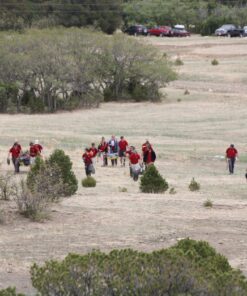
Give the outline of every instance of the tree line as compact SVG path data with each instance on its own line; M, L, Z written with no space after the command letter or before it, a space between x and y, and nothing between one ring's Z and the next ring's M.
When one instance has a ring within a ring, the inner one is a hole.
M9 34L5 33L0 36L0 112L55 112L59 110L72 110L78 108L96 107L103 101L130 100L138 101L147 100L155 101L159 100L161 95L159 89L165 86L167 82L175 79L176 75L168 59L150 46L141 44L135 39L119 34L108 36L98 32L73 28L65 30L57 28L50 30L30 30L24 34L13 33Z
M44 28L57 26L74 27L83 27L88 26L97 28L108 34L112 34L116 29L136 23L141 23L148 26L159 25L173 25L177 23L181 23L187 25L193 32L204 34L212 34L216 28L224 23L234 23L238 25L245 25L247 14L247 0L190 0L152 0L65 0L54 1L42 0L0 0L0 30L16 30L21 31L29 27Z

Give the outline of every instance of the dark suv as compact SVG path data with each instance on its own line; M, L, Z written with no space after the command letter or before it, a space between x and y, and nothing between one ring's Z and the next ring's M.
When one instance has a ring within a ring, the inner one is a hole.
M145 37L148 33L148 31L146 27L142 25L134 25L129 27L123 32L128 34L131 35L136 35L134 36L141 35L145 35Z
M244 30L232 24L227 24L222 26L215 31L215 35L217 36L221 36L236 37L242 37L244 33Z

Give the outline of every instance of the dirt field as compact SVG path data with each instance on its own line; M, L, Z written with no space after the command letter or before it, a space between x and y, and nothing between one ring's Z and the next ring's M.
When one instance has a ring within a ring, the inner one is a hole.
M128 141L139 148L147 137L153 144L158 155L157 166L170 185L175 188L177 194L152 195L140 194L138 185L128 177L128 168L101 168L101 162L96 163L97 188L85 189L80 186L77 194L54 205L50 214L50 219L44 223L33 223L17 214L15 204L11 202L0 202L0 208L9 209L7 225L0 225L0 289L11 285L30 295L34 295L29 278L29 268L33 262L42 263L50 258L62 259L69 252L84 253L96 248L106 251L116 248L132 248L148 251L167 247L176 243L179 239L187 237L200 240L206 240L220 252L228 257L233 266L241 269L247 276L247 202L245 174L247 155L246 139L247 97L247 39L193 37L184 39L154 38L144 39L174 59L179 55L185 65L177 67L180 76L178 81L172 83L165 91L168 95L162 104L103 104L100 109L61 114L28 116L22 115L0 115L0 158L3 163L0 170L13 170L6 163L6 152L14 139L18 139L22 145L27 147L29 141L38 138L45 147L46 156L55 148L63 148L72 158L75 171L79 180L85 176L81 156L83 147L92 141L99 142L101 135L108 137L112 134L125 135ZM225 162L221 157L230 143L234 143L239 151L241 159L236 163L236 175L228 175ZM201 192L193 193L188 190L188 185L193 176L201 185ZM208 199L213 201L213 209L206 209L202 203ZM220 65L212 66L210 61L216 57ZM119 187L127 187L127 193L120 192ZM25 177L25 168L24 173L15 178ZM186 88L191 94L184 95Z

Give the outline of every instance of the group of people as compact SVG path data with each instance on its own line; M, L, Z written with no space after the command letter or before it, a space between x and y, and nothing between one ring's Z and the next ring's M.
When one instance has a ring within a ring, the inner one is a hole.
M129 160L130 172L131 178L132 176L134 180L138 180L138 177L143 170L149 165L154 163L156 159L156 155L154 150L152 146L148 140L142 145L142 155L139 154L134 146L129 145L128 141L122 135L119 141L116 136L112 135L110 140L106 141L105 137L102 137L97 149L95 143L92 143L90 148L86 148L84 153L82 157L85 164L85 171L87 176L89 176L95 172L94 163L94 159L97 158L97 160L102 157L102 166L105 167L110 163L112 167L117 166L119 160L121 166L125 166L127 158Z
M10 164L11 160L13 164L15 173L19 173L20 171L20 167L22 164L26 166L32 165L35 161L35 160L38 156L41 157L41 152L42 154L43 147L40 145L38 140L33 141L35 142L30 142L29 145L29 149L25 151L23 151L22 147L19 143L18 141L15 141L13 145L9 150L7 159L7 163Z

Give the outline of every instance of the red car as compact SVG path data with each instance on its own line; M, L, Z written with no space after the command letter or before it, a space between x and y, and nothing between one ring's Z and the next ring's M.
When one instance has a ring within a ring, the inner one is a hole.
M162 37L167 36L169 37L172 36L172 28L168 26L157 26L159 27L155 27L148 30L148 35L158 36Z

